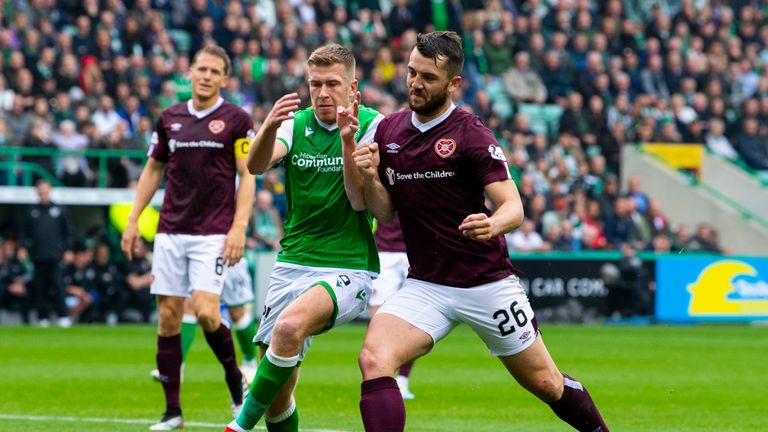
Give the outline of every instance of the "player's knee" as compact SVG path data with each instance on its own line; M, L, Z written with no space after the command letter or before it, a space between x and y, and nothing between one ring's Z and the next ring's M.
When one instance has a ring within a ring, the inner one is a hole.
M563 379L562 374L556 371L548 371L538 374L532 379L527 387L531 392L544 402L549 403L559 400L563 392Z
M385 356L373 349L365 345L364 345L359 354L358 359L359 366L365 380L388 375L387 369L388 369ZM391 370L394 371L394 366Z
M206 332L212 332L217 330L219 325L221 321L220 317L220 313L216 310L211 310L207 308L199 309L196 314L198 322L201 326Z
M276 321L273 331L273 339L277 339L284 343L296 345L302 342L308 335L304 334L305 330L305 326L300 317L286 314L281 314Z

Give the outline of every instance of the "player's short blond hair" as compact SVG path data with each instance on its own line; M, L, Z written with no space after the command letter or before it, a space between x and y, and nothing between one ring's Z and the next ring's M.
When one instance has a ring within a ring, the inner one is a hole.
M332 43L318 48L313 51L309 57L307 64L316 66L327 67L336 64L342 64L346 70L349 81L354 80L356 62L353 53L347 48L339 44Z

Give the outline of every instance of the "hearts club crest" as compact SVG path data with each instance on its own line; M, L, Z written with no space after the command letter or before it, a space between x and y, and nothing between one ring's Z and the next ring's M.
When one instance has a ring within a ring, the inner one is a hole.
M209 129L213 134L217 134L224 130L226 125L224 121L222 120L211 120L208 125Z
M451 156L455 151L457 147L456 141L450 138L441 138L436 141L434 146L435 152L439 157L443 158L447 158Z

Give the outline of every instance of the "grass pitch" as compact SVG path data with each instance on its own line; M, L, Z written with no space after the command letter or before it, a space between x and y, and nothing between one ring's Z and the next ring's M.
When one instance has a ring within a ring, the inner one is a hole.
M766 431L768 399L765 388L768 383L768 327L719 326L675 327L543 326L545 342L559 367L585 383L613 431ZM161 415L164 405L161 387L147 376L154 366L155 330L150 327L106 327L80 326L69 329L0 327L0 431L34 430L75 431L143 431ZM407 402L407 431L570 431L544 404L520 388L467 327L460 327L414 366L410 385L417 399ZM297 397L303 431L363 431L358 409L360 375L355 362L365 329L363 325L347 325L316 338L303 366ZM181 396L188 432L221 430L230 419L228 397L221 370L199 332L185 370Z

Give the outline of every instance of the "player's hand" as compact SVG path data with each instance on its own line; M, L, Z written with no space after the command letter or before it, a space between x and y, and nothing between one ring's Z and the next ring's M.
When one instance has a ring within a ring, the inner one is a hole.
M482 213L468 215L458 228L463 236L476 240L488 240L496 235L496 232L493 219L483 213Z
M237 227L232 227L229 231L226 237L225 242L222 248L222 257L225 264L231 267L239 262L243 255L246 238L244 229Z
M300 99L297 93L291 93L283 96L277 100L268 114L263 123L264 127L277 129L283 121L293 118L293 113L299 109Z
M353 154L355 163L359 171L364 177L369 179L376 176L380 160L379 149L377 143L365 143L358 146L358 147Z
M337 119L336 119L342 139L347 140L352 140L359 129L359 118L358 120L359 107L361 96L360 92L357 92L354 100L350 106L346 108L341 106L337 106Z
M125 229L121 239L121 248L128 261L132 261L133 252L136 247L139 235L139 231L137 222L129 221Z

